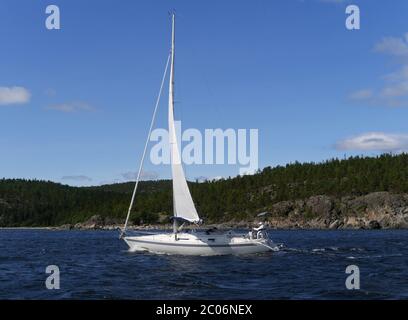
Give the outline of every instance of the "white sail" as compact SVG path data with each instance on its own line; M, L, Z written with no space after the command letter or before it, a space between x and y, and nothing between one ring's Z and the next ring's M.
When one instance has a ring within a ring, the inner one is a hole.
M171 161L173 189L173 204L174 216L196 223L200 220L190 193L182 166L180 154L177 139L174 120L174 79L175 37L175 18L173 14L172 19L172 36L171 59L169 94L168 123L169 121L169 137Z

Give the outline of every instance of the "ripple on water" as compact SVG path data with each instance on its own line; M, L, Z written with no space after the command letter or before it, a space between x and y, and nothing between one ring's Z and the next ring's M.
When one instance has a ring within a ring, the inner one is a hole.
M0 255L0 298L55 299L280 299L391 299L408 297L408 272L407 264L408 248L408 234L402 230L358 231L272 231L274 242L284 244L277 252L248 256L191 257L160 255L145 253L129 253L124 243L118 240L116 232L78 231L9 230L0 232L0 242L3 246ZM45 267L51 264L59 265L61 273L61 290L46 290L44 282L46 277ZM345 269L350 263L360 266L361 290L346 290L344 283L346 278Z

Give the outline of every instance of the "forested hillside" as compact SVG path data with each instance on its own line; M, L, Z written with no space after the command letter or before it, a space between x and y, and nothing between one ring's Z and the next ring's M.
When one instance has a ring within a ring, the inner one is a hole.
M306 199L315 195L324 195L337 198L348 196L361 196L372 192L383 191L402 194L408 192L408 154L392 155L386 154L378 157L353 157L346 160L333 159L322 163L295 163L284 166L270 167L265 168L257 174L201 183L190 183L191 191L199 213L208 222L219 222L252 218L259 211L270 210L277 203L289 200ZM99 215L107 221L118 222L125 218L134 183L127 183L90 187L72 187L51 182L14 179L2 179L0 183L0 226L52 226L85 221L94 215ZM155 223L166 216L171 216L172 206L171 181L162 180L141 182L132 217L134 223Z

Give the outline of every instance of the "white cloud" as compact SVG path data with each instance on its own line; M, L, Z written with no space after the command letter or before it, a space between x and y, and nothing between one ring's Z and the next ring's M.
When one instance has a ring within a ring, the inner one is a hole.
M159 174L157 172L153 171L142 171L141 174L141 179L144 180L155 180L159 178ZM129 171L129 172L122 173L121 176L126 180L136 180L137 176L137 174L138 173Z
M381 96L386 97L392 97L390 98L396 97L400 97L407 96L408 94L408 78L407 76L407 80L401 81L396 81L389 85L387 85L380 91Z
M74 175L70 176L64 176L60 179L63 180L81 181L92 181L92 178L89 177L84 175Z
M402 37L386 37L384 38L374 46L374 51L389 55L395 59L399 66L399 69L387 75L383 76L384 84L376 90L368 88L351 93L349 96L352 100L366 101L371 104L376 105L380 105L394 107L408 106L408 32Z
M22 87L15 86L13 87L0 87L0 105L22 104L25 103L29 102L31 96L30 92L26 89Z
M408 33L406 33L402 38L392 37L384 37L380 42L375 45L374 50L380 52L388 54L393 56L408 57Z
M408 150L408 134L389 134L382 132L369 132L340 141L336 145L336 149L341 150L366 151L380 151L385 152L396 151L394 152Z
M123 173L120 175L124 178L122 179L129 180L136 180L137 176L137 173L135 172L129 172L131 171Z
M95 109L91 106L88 104L84 102L70 102L72 103L67 103L52 105L46 108L46 109L51 110L53 110L66 113L70 113L84 111L94 111Z
M403 65L400 69L396 71L384 76L384 79L387 81L403 81L407 79L408 79L408 63L407 65Z
M384 77L387 82L387 84L380 93L382 97L388 98L397 103L403 101L405 105L408 105L408 99L395 99L394 98L402 97L407 96L408 97L408 64L404 65L398 70L389 74Z
M100 181L98 185L107 185L120 183L124 182L120 179L115 179L111 180L106 180Z

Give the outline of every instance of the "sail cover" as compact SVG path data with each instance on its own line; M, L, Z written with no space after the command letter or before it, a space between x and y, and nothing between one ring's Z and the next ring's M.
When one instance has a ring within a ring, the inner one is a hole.
M172 40L171 63L170 75L169 94L169 108L168 112L169 132L170 153L171 159L173 190L173 204L174 216L185 219L187 221L196 223L200 221L200 219L197 212L188 187L182 165L177 139L174 120L174 60L175 54L174 50L175 36L175 25L174 16L173 14L172 25Z

